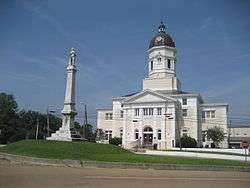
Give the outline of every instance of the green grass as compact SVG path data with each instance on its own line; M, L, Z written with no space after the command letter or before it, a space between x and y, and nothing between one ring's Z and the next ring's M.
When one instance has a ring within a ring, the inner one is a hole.
M202 165L212 165L235 166L245 166L250 168L250 163L246 163L237 161L223 160L206 159L202 159L183 157L161 156L138 155L123 149L119 147L107 144L101 144L86 142L60 142L56 141L34 140L24 140L14 143L10 144L4 147L0 148L0 152L2 152L19 155L29 156L42 158L59 159L66 159L79 160L94 161L117 162L142 163L151 163L174 164Z

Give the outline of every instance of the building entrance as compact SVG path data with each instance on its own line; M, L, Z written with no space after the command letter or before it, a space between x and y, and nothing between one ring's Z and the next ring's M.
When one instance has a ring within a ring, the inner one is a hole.
M145 129L144 127L143 134L143 145L146 146L152 146L153 142L153 129L150 127L146 127Z

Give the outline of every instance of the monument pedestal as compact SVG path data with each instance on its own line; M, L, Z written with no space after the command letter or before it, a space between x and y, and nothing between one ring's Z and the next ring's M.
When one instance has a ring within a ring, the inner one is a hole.
M51 140L62 141L72 141L70 129L69 127L62 127L54 133L52 133L51 137L48 137L47 140Z

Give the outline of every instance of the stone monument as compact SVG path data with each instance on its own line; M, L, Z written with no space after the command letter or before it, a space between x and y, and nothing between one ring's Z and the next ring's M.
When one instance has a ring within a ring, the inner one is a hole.
M65 95L64 106L62 112L63 117L62 120L62 126L56 133L52 133L51 137L48 137L47 140L69 141L72 141L70 128L73 127L74 123L74 116L77 114L75 108L75 78L77 69L76 68L76 54L74 49L72 48L69 55L69 60L67 68L67 72L66 89Z

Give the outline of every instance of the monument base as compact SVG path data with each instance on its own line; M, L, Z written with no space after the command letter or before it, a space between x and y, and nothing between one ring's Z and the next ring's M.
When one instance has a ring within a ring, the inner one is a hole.
M47 137L46 140L50 140L63 141L72 141L70 129L69 127L60 127L60 129L54 133L51 134L51 137Z

